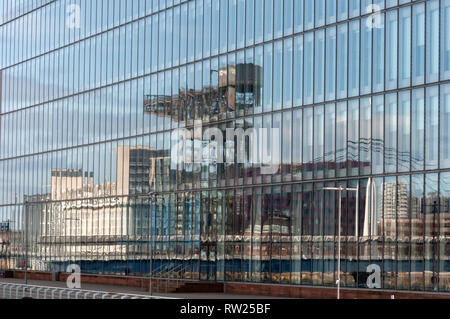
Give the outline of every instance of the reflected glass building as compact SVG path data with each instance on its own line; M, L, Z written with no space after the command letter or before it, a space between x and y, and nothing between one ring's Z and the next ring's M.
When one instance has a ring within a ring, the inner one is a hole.
M337 277L338 195L324 187L359 187L359 193L343 192L341 271L343 287L366 288L370 265L380 266L381 289L450 292L450 0L152 0L1 0L0 11L0 269L28 269L38 271L64 271L69 264L80 264L83 273L149 276L151 261L154 276L207 281L224 281L334 287ZM263 165L250 160L249 130L276 129L281 133L264 145L269 150L279 146L279 157L269 174ZM174 132L192 132L183 145L183 159L174 161L177 143ZM228 161L210 160L204 149L227 156ZM233 131L231 140L221 141L218 135ZM242 145L245 155L242 161L237 160Z

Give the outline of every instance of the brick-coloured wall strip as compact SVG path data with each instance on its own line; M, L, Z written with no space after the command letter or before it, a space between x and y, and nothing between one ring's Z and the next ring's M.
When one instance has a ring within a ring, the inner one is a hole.
M226 283L226 291L230 294L240 294L294 298L321 299L336 299L336 288L320 288L292 286L247 284L235 283ZM357 289L341 289L341 299L391 299L392 294L397 299L450 299L450 294L439 294L419 293L380 291Z
M52 275L51 273L37 272L28 272L27 276L28 280L34 280L51 281L52 279ZM24 279L25 277L25 272L21 271L14 271L14 278L19 279Z
M202 293L212 292L219 293L224 291L228 294L244 295L267 296L291 298L324 299L336 299L336 288L323 288L262 284L227 283L189 282L185 282L179 287L170 292L185 293L191 293L195 292ZM395 291L382 291L358 289L341 289L341 299L391 299L392 294L397 299L450 299L450 293L443 294ZM81 282L83 283L118 286L145 288L149 288L149 279L142 277L109 276L87 275L81 275ZM29 280L35 280L52 281L52 273L40 272L28 272L28 276ZM66 281L70 274L64 273L59 273L56 279L58 281ZM161 279L153 279L153 286L157 288L159 284L165 285L165 281ZM24 271L14 271L14 277L20 279L24 278Z
M169 281L169 286L165 279L153 279L153 288L155 292L165 292L182 293L209 293L221 293L224 291L224 287L223 283L197 282L186 282L173 280ZM109 276L89 275L81 274L81 282L87 284L93 284L114 286L123 287L132 287L149 289L150 282L149 278L141 277ZM52 281L53 274L44 272L28 272L28 279L33 280ZM70 275L67 273L57 273L55 281L65 282ZM24 279L24 271L15 271L14 278L20 279Z

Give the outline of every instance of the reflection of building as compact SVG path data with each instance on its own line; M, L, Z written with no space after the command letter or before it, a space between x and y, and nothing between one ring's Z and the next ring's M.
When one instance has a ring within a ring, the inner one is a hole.
M42 204L30 204L30 225L41 225L35 232L38 239L40 249L53 258L53 262L64 262L68 258L88 261L101 260L105 261L121 259L131 252L138 254L149 250L140 245L138 249L133 245L123 243L124 238L130 240L136 236L149 235L150 202L134 198L133 194L147 194L154 190L157 183L169 183L160 177L169 175L164 171L169 169L170 160L167 156L167 152L159 151L146 147L134 147L122 146L117 148L117 182L94 183L94 174L79 170L57 169L52 170L52 204L44 204L50 198L28 198L31 203L45 202ZM36 258L29 257L37 264Z
M231 110L235 111L240 108L245 110L261 103L262 76L262 67L252 64L238 64L235 66L229 66L226 68L219 69L219 92L219 96L227 96L228 100L228 106Z
M0 222L4 227L2 231L0 231L0 271L11 269L15 267L22 268L24 265L22 256L21 252L23 251L22 238L23 240L23 232L15 230L13 226L12 227L13 222L11 221Z
M3 221L1 222L0 223L0 271L4 269L8 269L9 263L9 252L11 241L10 235L11 237L10 221Z
M157 150L147 147L134 147L122 146L117 148L117 179L118 195L147 194L162 186L163 184L168 185L169 181L168 178L173 175L170 170L170 155L168 150Z
M407 186L405 183L388 182L390 183L382 183L383 193L383 211L384 225L379 224L379 228L383 230L379 232L384 234L384 236L395 238L398 235L402 235L398 233L407 230L408 225L405 224L405 220L409 225L408 212L409 205L408 201Z
M394 219L396 218L401 219L408 218L408 209L409 205L408 202L407 185L404 183L383 183L383 202L384 204L383 209L385 219Z
M434 196L423 198L410 197L407 184L400 182L385 182L380 185L383 190L383 194L377 194L377 184L375 179L369 179L367 184L365 201L363 235L364 237L377 236L381 234L386 238L397 238L402 241L409 240L422 241L424 236L429 240L434 236L440 236L445 237L450 235L450 215L446 207L448 199L444 198L440 198L441 206L441 213L439 210L438 199ZM379 201L382 201L382 205L379 210L377 206ZM411 207L414 207L414 214L410 215ZM380 215L382 211L383 216L377 215L377 209Z
M106 183L98 185L94 185L94 176L93 172L83 172L82 170L66 169L52 169L51 176L51 199L56 201L63 200L67 200L79 198L87 198L103 196L110 196L116 192L116 185L113 183Z

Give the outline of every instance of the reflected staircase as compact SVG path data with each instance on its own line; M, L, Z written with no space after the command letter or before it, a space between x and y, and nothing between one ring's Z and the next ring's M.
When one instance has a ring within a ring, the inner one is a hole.
M153 273L152 279L153 285L152 289L154 293L166 294L175 293L221 293L224 291L224 287L222 283L209 282L193 281L182 279L182 276L186 269L186 266L182 265L175 266L168 269L165 265L156 269Z

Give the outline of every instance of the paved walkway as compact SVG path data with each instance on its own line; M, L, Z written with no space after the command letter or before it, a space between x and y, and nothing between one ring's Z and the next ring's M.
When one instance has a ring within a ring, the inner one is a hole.
M166 294L154 293L155 297L156 296L185 299L286 299L284 298L268 297L264 296L242 295L236 295L220 293L181 293L177 294L173 293ZM135 287L128 287L116 286L93 284L85 284L81 283L81 289L112 293L136 294L139 295L149 295L149 291ZM65 282L51 281L44 281L28 280L28 285L32 285L50 287L60 287L67 288L66 284ZM0 278L0 283L24 284L24 279L6 279Z

